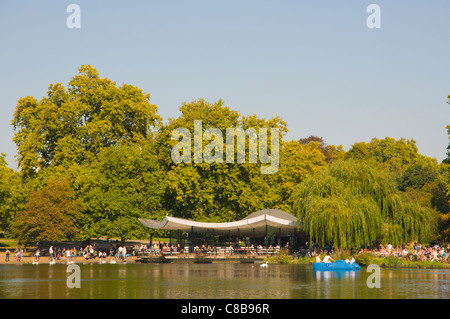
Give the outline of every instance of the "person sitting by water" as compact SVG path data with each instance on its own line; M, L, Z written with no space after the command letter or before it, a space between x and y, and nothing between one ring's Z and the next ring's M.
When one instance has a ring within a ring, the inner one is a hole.
M330 263L335 261L329 254L329 253L324 257L323 262L326 263Z
M389 243L386 247L387 247L387 252L389 256L392 250L393 246Z

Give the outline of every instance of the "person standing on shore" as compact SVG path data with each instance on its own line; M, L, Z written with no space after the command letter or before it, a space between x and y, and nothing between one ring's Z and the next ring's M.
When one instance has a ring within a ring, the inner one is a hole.
M6 251L5 262L9 262L10 260L10 251L8 248Z
M49 261L53 261L54 257L53 255L54 251L53 250L53 246L50 246L49 251Z
M387 249L388 255L390 255L393 247L390 243L387 245Z

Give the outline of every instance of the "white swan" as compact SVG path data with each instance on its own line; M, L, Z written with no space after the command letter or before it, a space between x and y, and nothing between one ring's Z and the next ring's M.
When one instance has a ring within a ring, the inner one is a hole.
M39 264L39 262L34 260L33 259L32 264L35 265Z
M68 261L67 264L74 264L76 262L72 261Z
M266 262L260 265L260 267L268 267L268 263L266 260Z
M49 265L53 265L57 262L54 261L51 261L50 260Z
M116 260L111 260L110 263L112 264L116 264Z

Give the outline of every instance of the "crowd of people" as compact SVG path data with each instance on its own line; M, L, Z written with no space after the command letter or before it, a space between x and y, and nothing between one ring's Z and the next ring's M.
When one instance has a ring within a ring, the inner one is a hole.
M19 247L17 247L14 252L15 260L18 261L23 261L23 249ZM8 248L5 253L5 262L9 262L10 260L11 251Z
M245 251L250 254L254 254L259 253L263 251L267 252L268 251L277 252L281 249L279 245L274 246L270 245L268 247L264 247L261 245L256 245L242 246L244 247L230 245L226 246L220 245L215 245L205 244L195 245L192 247L187 246L182 246L179 244L164 243L156 242L148 246L144 244L136 246L132 246L132 255L149 254L154 255L170 253L170 254L187 253L205 254L212 253L224 253L231 254L235 253L239 251Z
M133 255L144 254L148 253L153 254L159 254L162 252L179 252L182 250L180 246L180 244L160 243L155 242L148 246L146 244L142 244L137 246L132 246L131 249Z
M97 249L92 245L87 245L84 247L69 247L56 247L52 245L46 250L41 249L41 245L37 245L37 247L32 255L33 257L33 262L39 262L44 254L47 257L49 262L63 261L70 262L78 258L82 258L85 260L91 259L100 261L105 260L109 257L111 259L117 259L125 261L130 255L127 251L127 247L119 245L111 245L109 250L105 249ZM19 246L14 250L15 262L22 262L24 255L24 248ZM10 262L12 257L11 256L12 252L8 249L6 249L5 256L5 262Z
M391 244L384 245L380 244L377 248L361 248L357 254L367 253L371 253L378 257L391 257L404 258L410 261L423 261L450 262L450 244L440 246L436 244L431 246L425 246L421 244L414 243L412 246L399 246L395 247ZM325 259L329 260L334 254L334 250L330 247L322 248L315 246L304 250L302 256L305 256L315 258L317 262L326 262ZM325 254L324 261L319 257L324 254ZM345 260L350 262L353 260Z
M378 249L373 250L361 249L359 253L370 252L374 254L378 257L390 257L388 256L403 258L407 259L411 261L429 261L446 262L450 262L450 244L446 245L446 247L440 246L436 244L432 246L427 247L420 244L414 243L412 247L408 247L404 246L400 247L395 247L390 244L384 245L380 245Z

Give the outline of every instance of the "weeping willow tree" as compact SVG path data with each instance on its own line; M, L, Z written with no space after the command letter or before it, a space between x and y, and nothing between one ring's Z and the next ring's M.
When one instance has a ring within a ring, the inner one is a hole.
M322 246L329 245L339 248L347 248L357 246L371 245L379 242L397 245L413 241L424 242L431 231L431 209L416 202L398 190L395 180L391 174L377 163L355 160L335 161L325 169L307 179L300 185L299 190L295 195L293 210L301 222L305 232L309 234L310 240Z

